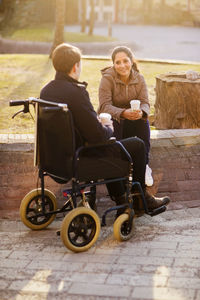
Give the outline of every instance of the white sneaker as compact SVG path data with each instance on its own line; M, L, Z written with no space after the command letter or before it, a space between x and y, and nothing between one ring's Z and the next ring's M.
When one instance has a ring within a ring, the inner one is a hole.
M151 169L148 165L146 165L145 180L145 184L148 186L152 186L153 184L152 170Z

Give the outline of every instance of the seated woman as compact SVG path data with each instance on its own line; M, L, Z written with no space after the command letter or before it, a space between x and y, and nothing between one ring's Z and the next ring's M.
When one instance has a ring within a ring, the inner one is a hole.
M148 166L150 146L150 128L148 118L148 116L150 109L147 86L144 79L143 75L140 74L132 52L128 47L122 46L114 48L111 56L112 58L113 66L104 68L102 71L102 77L99 88L99 103L98 114L105 112L111 114L113 120L114 134L117 139L121 139L136 136L140 138L144 141L146 150L146 163L145 184L149 186L153 185L153 181L151 168ZM130 101L134 99L140 100L140 109L136 111L132 111L130 107Z

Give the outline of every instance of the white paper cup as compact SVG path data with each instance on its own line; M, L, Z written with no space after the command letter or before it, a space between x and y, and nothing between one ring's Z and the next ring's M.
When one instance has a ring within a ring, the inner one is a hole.
M132 112L133 111L141 109L140 108L140 100L131 100L130 102Z
M111 120L111 115L108 113L100 113L99 117L101 121L101 122L105 122L106 121Z
M189 80L193 80L193 81L198 79L199 77L199 76L198 72L192 70L188 70L186 73L186 78Z

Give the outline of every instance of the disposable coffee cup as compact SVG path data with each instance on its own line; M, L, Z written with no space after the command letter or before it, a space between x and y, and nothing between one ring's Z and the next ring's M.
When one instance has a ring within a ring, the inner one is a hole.
M105 122L109 120L111 120L111 115L108 113L100 113L99 117L102 123Z
M193 80L193 81L198 79L199 77L199 76L198 72L192 70L188 70L186 73L186 78L189 80Z
M131 100L130 102L132 112L133 111L141 109L140 108L140 100Z

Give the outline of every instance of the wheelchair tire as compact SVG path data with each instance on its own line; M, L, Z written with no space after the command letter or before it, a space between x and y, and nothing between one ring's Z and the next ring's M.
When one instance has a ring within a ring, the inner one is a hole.
M61 228L61 238L65 246L69 249L74 252L81 252L86 251L97 241L100 231L100 221L98 215L91 209L84 207L78 207L69 212L65 217L62 223Z
M115 221L113 227L114 237L119 241L124 241L128 240L132 237L134 230L134 218L131 226L128 224L129 216L128 214L124 213L125 214L121 214Z
M21 219L24 224L25 225L31 229L36 230L40 230L45 228L51 223L52 223L55 218L56 214L47 216L37 216L38 212L39 214L41 210L41 201L42 203L41 194L41 189L35 189L26 194L21 203L20 208L20 215ZM57 203L55 195L50 191L46 189L45 190L44 192L45 196L45 212L47 212L52 211L57 209Z

